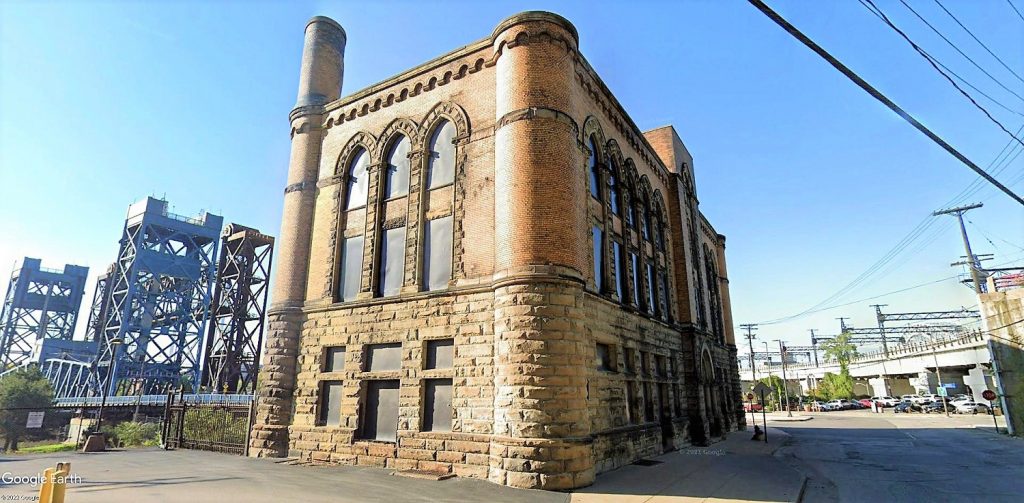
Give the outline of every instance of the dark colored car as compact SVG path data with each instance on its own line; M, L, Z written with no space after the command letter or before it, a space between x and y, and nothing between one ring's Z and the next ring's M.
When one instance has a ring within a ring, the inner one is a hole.
M914 403L908 400L902 402L895 407L894 410L895 413L899 413L922 412L922 406Z
M944 405L942 401L935 401L923 406L923 411L926 413L943 413L947 410L952 413L956 413L956 409L954 406L947 404L944 409Z

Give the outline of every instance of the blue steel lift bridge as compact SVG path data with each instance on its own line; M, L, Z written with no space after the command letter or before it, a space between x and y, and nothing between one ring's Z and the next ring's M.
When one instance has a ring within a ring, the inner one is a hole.
M203 339L211 303L222 217L205 212L194 219L169 213L167 201L148 198L130 206L120 242L118 256L106 284L105 305L99 308L106 311L99 336L95 375L111 395L160 393L184 384L196 390L200 383Z
M21 267L13 272L0 314L0 371L20 366L30 361L39 344L48 339L68 341L72 338L84 292L88 268L74 265L65 265L63 270L42 268L40 259L25 257Z

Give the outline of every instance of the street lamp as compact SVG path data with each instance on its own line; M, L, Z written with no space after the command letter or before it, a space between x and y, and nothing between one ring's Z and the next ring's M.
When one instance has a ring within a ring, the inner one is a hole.
M123 340L119 338L114 338L108 342L108 344L110 355L110 364L108 368L106 379L104 379L101 388L101 402L97 420L96 431L100 432L102 424L103 412L107 398L108 390L114 369L114 362L117 351L117 347L123 343Z

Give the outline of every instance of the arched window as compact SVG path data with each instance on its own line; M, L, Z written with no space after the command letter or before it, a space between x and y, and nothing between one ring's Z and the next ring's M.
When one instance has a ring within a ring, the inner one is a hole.
M601 196L597 166L597 146L595 136L591 136L588 141L589 156L588 157L588 170L590 194L593 197L600 200Z
M365 149L359 148L352 157L347 172L347 196L346 209L348 210L365 206L367 200L368 178L368 170L370 162L369 156Z
M427 188L432 189L453 183L455 171L455 146L454 142L456 134L455 126L450 122L445 120L438 124L430 138L429 147L429 156L427 178Z
M593 226L592 230L594 278L595 282L595 288L598 293L602 293L604 289L604 285L603 281L604 277L604 241L603 232L599 226Z
M631 227L635 227L636 217L636 212L635 207L637 199L636 193L631 184L627 184L625 192L626 200L624 201L625 211L624 217L626 226Z
M651 219L649 199L646 193L644 193L639 201L640 207L640 229L642 238L647 241L651 241Z
M611 167L609 177L609 195L612 214L619 215L620 211L620 190L618 178L618 167L613 160L609 163Z
M408 193L410 166L409 154L411 150L411 144L408 138L404 136L399 136L393 143L389 151L387 159L387 169L385 181L385 190L384 195L385 199L403 196Z

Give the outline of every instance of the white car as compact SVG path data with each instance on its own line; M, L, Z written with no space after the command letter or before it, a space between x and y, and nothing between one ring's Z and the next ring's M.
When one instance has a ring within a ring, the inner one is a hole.
M964 401L962 402L957 402L953 404L956 408L956 412L962 414L967 414L988 413L988 406L984 404L971 401Z
M899 404L901 400L893 397L887 396L878 396L874 397L871 397L870 400L879 403L884 407L893 407Z
M921 404L925 400L922 396L914 394L901 395L901 401L909 401L915 404Z

